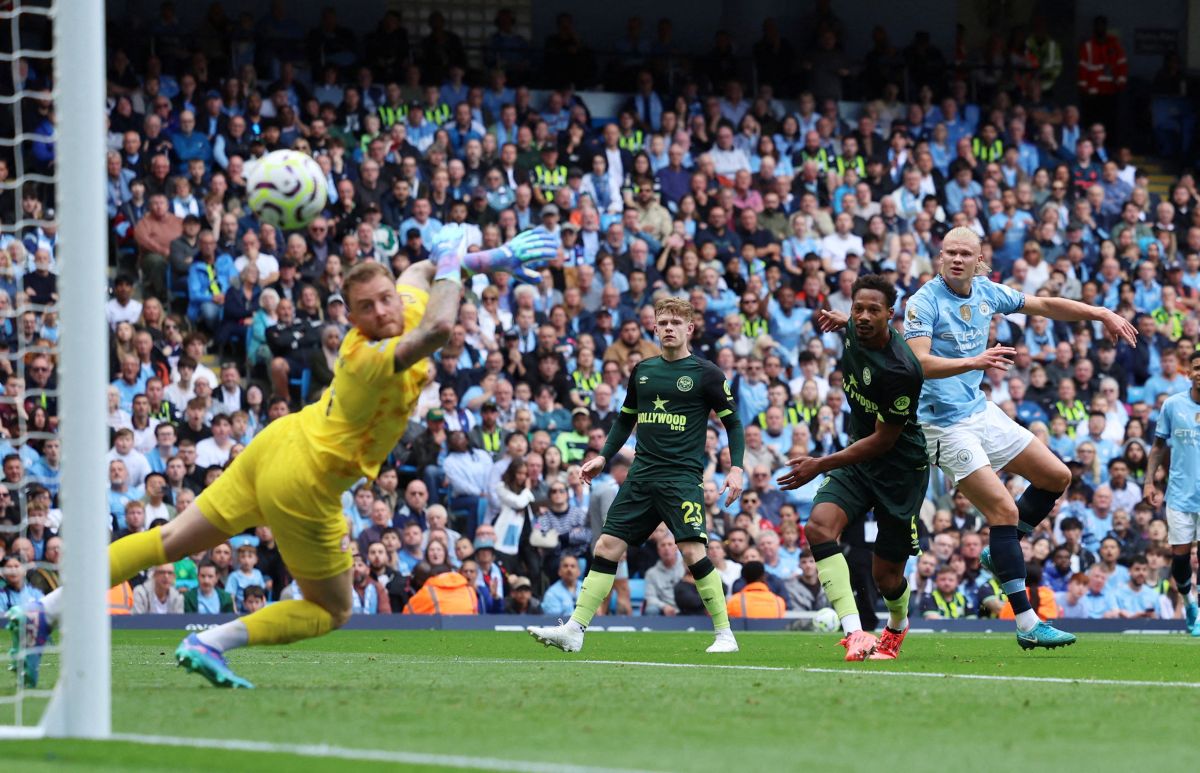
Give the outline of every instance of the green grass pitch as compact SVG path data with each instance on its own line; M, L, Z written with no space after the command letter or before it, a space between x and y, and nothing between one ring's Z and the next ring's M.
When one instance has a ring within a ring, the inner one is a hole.
M1011 635L910 635L899 662L843 663L836 636L811 634L742 634L738 655L705 655L710 634L592 633L578 655L545 649L522 633L462 632L344 632L291 646L241 650L230 657L235 670L258 685L256 691L219 691L175 668L171 654L180 636L169 632L116 632L113 645L114 729L116 733L265 742L287 748L316 744L394 754L363 762L292 754L153 746L134 743L14 742L0 744L0 760L7 771L260 770L570 770L570 766L651 771L926 770L1183 770L1194 757L1200 693L1200 642L1184 636L1086 635L1065 651L1022 653ZM396 759L395 753L460 756L458 767L450 760ZM955 675L982 675L999 679L963 679ZM11 694L11 674L0 692Z

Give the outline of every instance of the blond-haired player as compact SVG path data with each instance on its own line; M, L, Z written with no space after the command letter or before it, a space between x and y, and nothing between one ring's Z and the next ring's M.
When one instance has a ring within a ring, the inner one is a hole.
M585 629L613 586L619 563L629 546L641 546L662 522L670 529L695 581L700 596L711 617L716 636L707 652L736 652L738 647L729 625L722 580L706 553L707 537L702 499L705 446L710 413L715 412L727 431L732 465L722 490L728 490L727 507L742 494L743 430L728 382L719 367L690 353L689 342L694 330L694 310L686 300L665 297L655 304L655 327L663 354L640 361L631 373L625 402L602 450L582 466L583 478L590 482L626 443L635 425L638 431L636 456L625 481L609 509L571 619L559 626L527 628L535 639L568 652L581 650Z
M1073 644L1075 637L1039 620L1032 608L1025 590L1025 565L1018 532L1031 532L1045 517L1070 483L1069 471L1044 444L987 400L979 389L983 371L991 367L1006 367L1015 350L1006 346L987 347L993 315L1018 312L1057 320L1099 322L1110 337L1135 345L1137 333L1125 319L1106 309L1062 298L1030 296L986 278L980 239L973 231L959 226L948 232L942 243L940 273L910 297L905 312L905 340L921 364L925 379L920 396L918 417L925 435L928 459L984 514L990 526L990 545L981 558L986 568L997 577L1015 612L1018 644L1023 648L1051 648ZM1016 501L996 474L1001 470L1023 476L1030 484Z
M458 311L463 271L505 271L529 278L533 269L557 254L557 240L541 229L521 234L502 248L465 255L465 230L449 225L439 235L430 258L407 269L397 280L386 266L369 261L347 272L342 291L352 326L340 348L332 383L319 400L299 412L272 422L195 502L167 525L123 538L109 546L110 581L117 585L146 567L169 562L209 548L256 525L269 525L285 562L304 598L277 602L247 616L185 638L174 654L180 665L223 687L253 687L229 668L223 653L241 646L286 643L322 635L343 625L351 615L352 597L350 538L340 502L341 493L360 477L373 478L403 432L429 374L429 356L447 341ZM58 591L9 615L15 643L26 649L26 681L36 683L41 648L58 618L62 592Z

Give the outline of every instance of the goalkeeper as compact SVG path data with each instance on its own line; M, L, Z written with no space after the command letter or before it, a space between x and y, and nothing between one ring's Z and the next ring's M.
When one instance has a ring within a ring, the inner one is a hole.
M465 255L465 230L449 225L440 232L430 259L406 269L397 282L385 265L369 261L347 273L342 287L352 328L341 345L332 383L314 405L271 423L195 502L167 525L125 537L109 546L110 581L115 586L143 569L206 550L253 526L270 526L282 556L302 592L302 600L281 601L242 618L185 638L175 653L178 664L222 687L253 687L230 669L223 654L246 645L282 644L323 635L347 622L352 608L352 560L348 531L339 496L361 477L373 478L404 432L419 395L430 375L430 355L446 343L458 313L463 273L504 271L535 282L538 268L557 254L557 240L542 229L522 233L500 248ZM60 617L62 590L8 613L16 653L24 648L26 683L36 686L41 647Z

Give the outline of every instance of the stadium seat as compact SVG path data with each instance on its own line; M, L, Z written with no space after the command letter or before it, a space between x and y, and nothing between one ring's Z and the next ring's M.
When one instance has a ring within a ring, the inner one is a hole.
M311 369L306 367L302 372L298 378L289 378L289 386L294 387L298 387L300 391L300 403L305 405L308 401L308 396L311 384L311 377L312 379Z
M627 582L629 583L630 599L632 614L636 616L643 613L645 598L645 579L631 579Z

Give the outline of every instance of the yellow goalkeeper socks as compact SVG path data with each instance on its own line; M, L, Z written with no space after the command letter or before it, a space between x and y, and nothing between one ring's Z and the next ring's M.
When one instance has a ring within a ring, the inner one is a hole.
M156 527L147 531L129 535L111 544L108 550L110 569L110 587L115 586L129 579L144 569L166 563L167 559L160 528Z
M332 629L332 616L324 609L315 603L305 600L287 600L274 603L240 619L248 630L248 645L282 644L322 636Z

